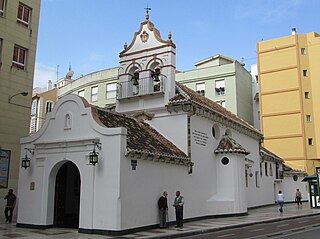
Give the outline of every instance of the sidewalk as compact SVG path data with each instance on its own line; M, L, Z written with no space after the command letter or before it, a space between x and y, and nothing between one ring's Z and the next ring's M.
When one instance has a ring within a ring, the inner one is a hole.
M10 224L2 223L0 225L0 239L16 238L33 239L79 239L98 239L119 238L123 239L138 238L175 238L199 234L206 232L210 232L223 229L239 227L249 225L265 222L270 222L279 220L283 220L291 218L304 217L310 215L320 215L320 209L311 209L306 201L301 208L297 208L296 204L288 204L284 206L284 212L280 214L276 205L268 206L249 210L248 215L235 217L225 217L202 220L184 223L184 229L178 229L172 226L168 229L155 229L134 233L116 237L101 235L78 233L76 229L69 229L57 228L42 230L19 228L16 227L14 223Z

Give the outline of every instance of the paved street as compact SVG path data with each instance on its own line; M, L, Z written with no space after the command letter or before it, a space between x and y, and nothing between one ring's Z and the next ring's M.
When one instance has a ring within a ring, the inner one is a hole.
M320 230L320 219L319 215L311 215L306 217L283 220L265 223L254 224L252 225L241 227L216 231L203 234L186 237L184 238L187 239L246 239L250 238L251 239L282 238L291 238L290 236L296 237L300 234L300 238L306 239L305 235L311 235L315 234L315 231Z
M2 223L0 225L0 239L6 238L43 239L53 239L57 238L62 239L89 239L128 238L174 238L185 237L195 235L200 235L205 233L218 231L223 233L222 230L233 229L238 229L247 226L254 225L258 225L265 222L276 222L281 221L281 225L286 226L286 219L303 218L302 222L312 215L320 215L320 209L311 209L305 202L303 207L298 209L295 204L289 204L284 206L284 213L279 213L277 205L268 206L250 210L247 216L215 218L189 222L185 223L183 229L174 228L173 226L168 229L155 229L124 235L120 237L86 234L78 233L76 229L63 229L57 228L42 230L29 229L21 228L17 228L14 223L10 224ZM219 237L223 239L228 237ZM287 228L291 230L293 228Z

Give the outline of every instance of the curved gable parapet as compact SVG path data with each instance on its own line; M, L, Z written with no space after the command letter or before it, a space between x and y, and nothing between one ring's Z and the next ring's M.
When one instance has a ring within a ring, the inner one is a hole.
M30 136L24 137L20 139L20 143L22 144L30 142L32 142L38 139L43 135L44 135L50 124L50 121L55 120L58 113L61 107L68 102L72 101L73 102L77 105L78 105L82 115L86 115L86 114L90 113L90 108L91 106L86 99L83 98L76 95L70 94L59 99L55 104L51 112L48 113L45 121L42 127L34 134ZM67 115L70 112L66 112Z
M120 57L121 57L132 54L132 53L141 51L142 50L149 50L153 48L157 49L155 48L166 46L170 46L174 48L176 48L175 44L170 40L163 40L160 35L160 32L155 28L153 23L147 20L143 22L141 22L138 32L135 32L133 39L129 46L124 50L120 53Z
M61 139L67 136L64 134L68 131L68 137L75 137L77 129L82 126L78 124L88 124L87 130L91 129L96 132L103 135L114 134L126 134L125 129L109 129L100 123L95 116L93 108L88 102L88 101L83 98L73 94L70 94L59 99L56 103L52 111L53 112L48 113L45 121L42 127L33 135L21 138L20 143L22 144L31 143L36 141L41 138L42 140L47 141L53 139L51 135L54 134L56 135L61 134ZM73 130L73 133L69 133Z

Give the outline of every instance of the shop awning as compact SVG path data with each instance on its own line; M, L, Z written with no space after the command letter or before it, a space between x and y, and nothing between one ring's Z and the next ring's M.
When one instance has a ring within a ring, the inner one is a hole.
M317 180L317 175L315 172L315 174L308 176L305 177L302 181L302 182L306 182L310 181Z

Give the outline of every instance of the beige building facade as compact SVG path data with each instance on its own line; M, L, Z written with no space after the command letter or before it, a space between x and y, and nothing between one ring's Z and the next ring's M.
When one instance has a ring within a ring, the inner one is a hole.
M0 174L0 197L2 198L7 194L8 188L12 188L16 194L18 179L18 175L20 167L20 138L24 136L28 135L29 131L31 96L33 81L38 28L40 5L40 0L0 0L0 158L1 171ZM4 200L0 201L0 207L3 208ZM0 220L3 217L1 213Z
M254 125L253 114L252 85L252 75L245 69L244 64L228 57L221 55L216 55L202 60L196 63L195 64L196 69L176 73L176 80L184 85L215 102L221 105L247 122L252 125Z
M315 173L315 167L320 166L320 146L319 142L320 130L320 125L318 120L320 117L320 96L318 92L320 88L320 35L314 32L306 34L297 34L295 29L292 29L292 35L260 42L257 43L259 94L261 127L264 138L264 146L285 160L286 164L296 169L306 170L309 175Z
M33 94L32 98L31 111L30 130L30 134L32 134L36 132L41 128L45 121L49 112L51 112L57 99L57 88L53 88L43 92Z

